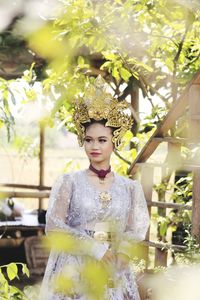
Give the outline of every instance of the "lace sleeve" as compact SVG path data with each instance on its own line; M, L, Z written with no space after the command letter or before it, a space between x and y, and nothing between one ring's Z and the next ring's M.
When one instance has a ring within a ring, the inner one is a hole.
M131 207L128 216L127 224L126 229L123 236L123 242L121 242L119 248L119 252L121 252L127 254L127 253L126 249L130 247L130 243L128 242L135 241L139 242L145 239L145 236L149 226L149 215L147 207L146 199L145 199L143 190L141 184L137 181L133 181L133 185L131 187Z
M46 234L53 231L62 231L71 234L77 238L86 241L90 242L90 249L85 249L84 252L82 248L80 254L90 254L97 259L101 259L105 253L108 248L107 244L100 243L94 240L88 235L86 233L83 229L78 229L70 227L66 222L69 211L70 200L72 196L72 180L68 174L64 174L59 177L54 184L51 191L48 208L46 216L46 228L45 230Z

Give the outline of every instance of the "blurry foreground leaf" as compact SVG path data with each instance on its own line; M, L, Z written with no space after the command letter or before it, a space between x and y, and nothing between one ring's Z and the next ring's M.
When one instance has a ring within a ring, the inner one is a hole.
M64 251L72 253L77 252L75 251L79 248L78 241L71 235L67 234L63 232L50 232L52 233L48 234L48 237L44 239L45 246L48 248L50 248L56 251Z
M84 282L83 288L85 289L85 293L88 295L88 299L99 300L103 300L104 298L103 296L105 291L105 287L108 283L109 278L109 274L108 269L105 268L102 263L96 261L88 260L85 264L82 271L81 275Z

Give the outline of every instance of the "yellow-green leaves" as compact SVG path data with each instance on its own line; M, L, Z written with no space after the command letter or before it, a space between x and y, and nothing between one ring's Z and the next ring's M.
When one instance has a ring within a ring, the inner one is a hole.
M31 299L27 296L26 296L24 292L13 285L14 284L10 285L9 281L11 281L17 278L18 280L19 278L19 270L18 266L20 266L23 274L27 276L29 276L29 271L26 265L22 263L11 263L7 265L0 266L0 299L4 300L13 299L27 300ZM4 276L4 272L2 272L3 268L6 272L7 276L7 279L6 276Z
M119 69L119 72L121 76L124 81L128 82L128 81L132 74L126 69L123 67Z
M67 234L64 232L50 232L48 236L44 241L45 245L50 248L55 250L56 251L64 251L70 253L75 253L79 248L79 244L80 242L71 235Z
M14 263L10 263L7 267L7 273L9 280L12 280L17 277L18 278L19 278L18 275L18 268L16 264Z
M110 275L108 269L105 268L102 263L95 261L89 260L85 262L85 263L82 270L81 275L83 282L83 287L85 291L85 292L88 296L88 299L92 299L99 300L104 299L104 295L105 287L108 284L109 276Z
M30 274L29 269L28 269L26 264L22 264L22 273L28 277L30 276Z
M40 28L36 31L31 34L28 38L29 45L31 49L32 49L43 58L52 59L61 56L65 55L67 51L67 46L64 42L59 40L56 35L54 29L52 25L45 25Z

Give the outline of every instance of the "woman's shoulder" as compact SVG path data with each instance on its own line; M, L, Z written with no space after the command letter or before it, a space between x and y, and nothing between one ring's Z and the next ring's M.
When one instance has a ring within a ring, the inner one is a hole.
M115 173L117 178L118 178L119 181L121 181L121 183L126 184L128 187L132 188L136 187L140 185L140 182L138 180L134 179L132 179L132 178L117 174L118 173Z
M75 171L63 173L62 174L58 176L57 180L59 180L63 182L70 182L72 183L78 180L80 180L80 178L82 178L84 171L85 170L77 170Z

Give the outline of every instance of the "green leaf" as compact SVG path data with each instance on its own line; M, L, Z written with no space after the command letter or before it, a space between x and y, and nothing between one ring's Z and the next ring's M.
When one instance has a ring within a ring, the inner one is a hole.
M79 66L83 66L84 64L84 58L81 56L79 56L78 59L78 64Z
M7 275L10 280L12 280L17 277L18 279L18 269L17 264L13 263L10 263L7 267Z
M105 63L101 65L100 69L103 70L107 68L108 70L109 71L110 71L112 64L112 62L108 61L106 62Z
M102 51L102 53L107 60L114 61L118 58L117 57L115 53L108 51Z
M22 270L23 274L25 274L28 278L30 275L29 269L28 269L26 264L22 264Z
M115 66L112 71L112 73L113 77L115 77L118 81L120 79L118 70Z
M0 268L0 283L3 285L5 285L6 281L6 279L3 274Z
M162 222L160 225L160 229L159 232L160 230L160 235L162 236L166 236L165 235L167 231L167 223L166 222Z
M126 69L122 67L122 68L119 69L120 74L122 78L123 79L127 82L131 76L131 73Z

